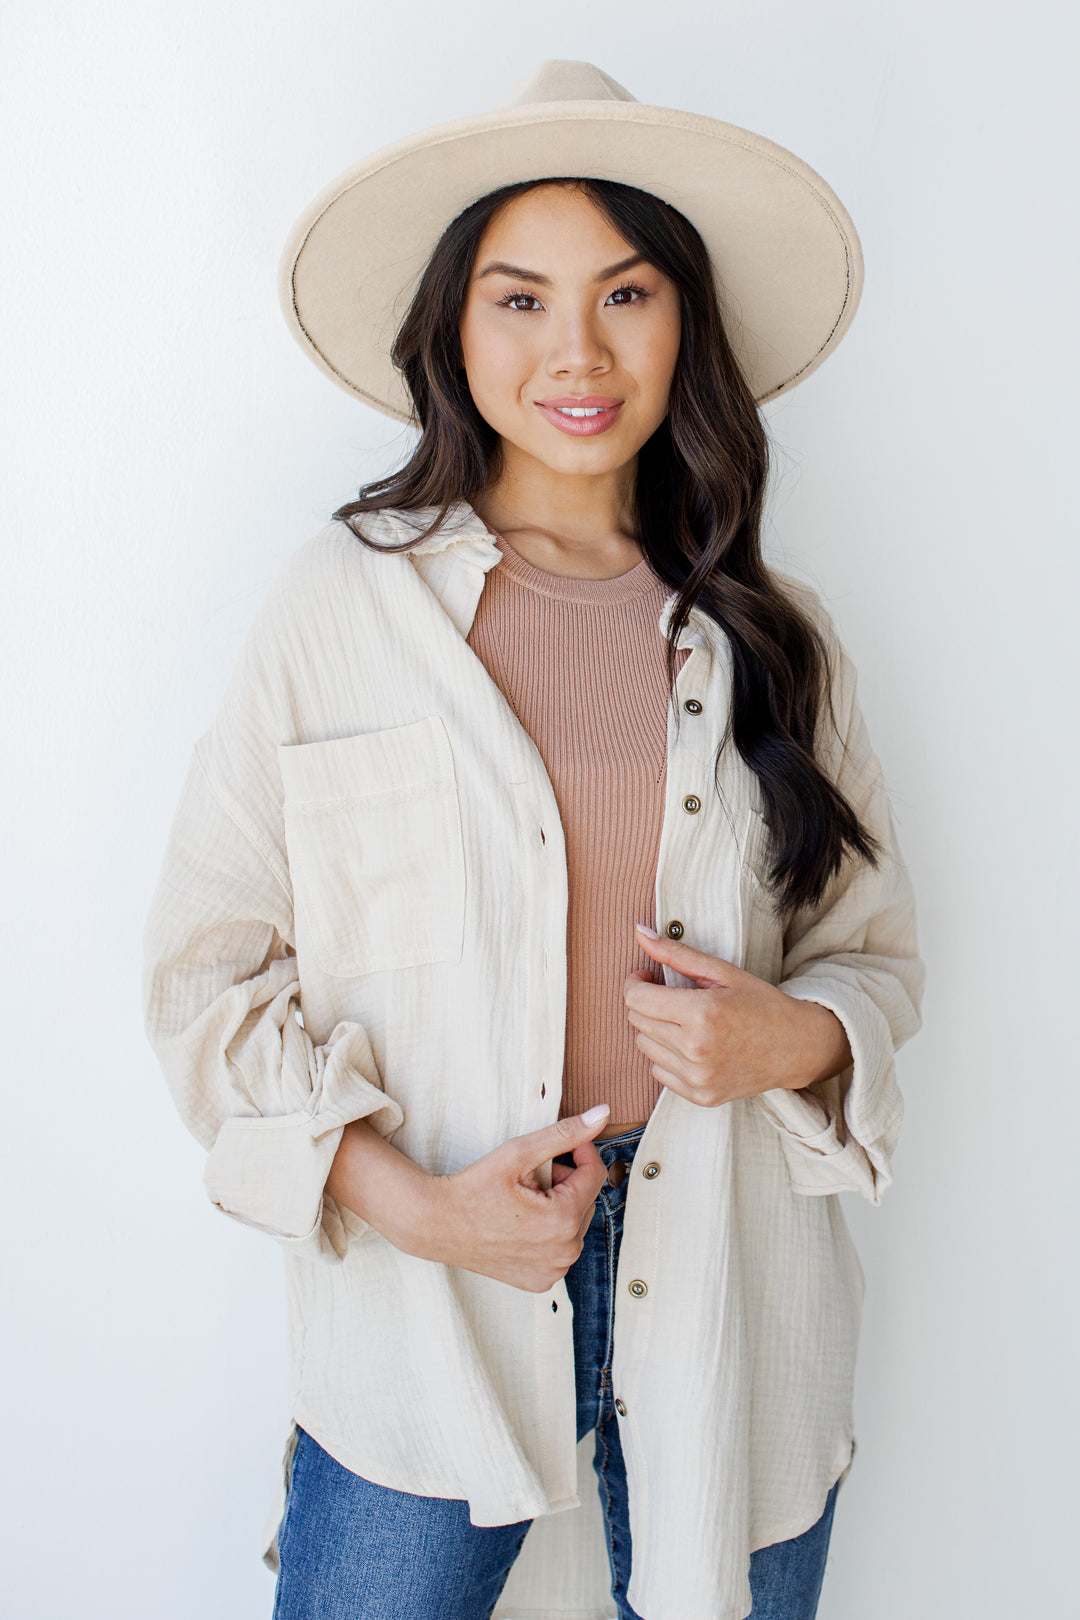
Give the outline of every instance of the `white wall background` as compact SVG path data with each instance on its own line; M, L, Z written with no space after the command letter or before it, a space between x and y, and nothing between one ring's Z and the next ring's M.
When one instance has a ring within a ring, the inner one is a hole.
M1075 36L1053 4L767 0L435 5L115 0L105 7L9 0L3 45L4 612L6 765L4 1218L7 1313L0 1615L15 1620L257 1620L270 1614L272 1583L256 1553L287 1418L279 1251L211 1210L201 1187L202 1154L179 1125L141 1028L138 982L141 926L193 739L209 724L253 607L283 561L389 455L397 430L332 388L294 347L275 305L276 258L291 221L328 179L369 150L420 126L480 109L545 56L593 59L644 100L715 114L786 143L827 177L851 210L865 245L868 284L857 320L835 357L770 413L781 452L773 521L778 554L822 587L860 668L862 696L916 884L929 978L924 1031L900 1059L908 1111L894 1186L880 1210L843 1197L869 1279L856 1410L861 1453L839 1504L820 1620L939 1620L1080 1614L1072 1540L1076 1522L1075 1019L1077 542L1070 457L1076 441L1076 223L1071 217Z

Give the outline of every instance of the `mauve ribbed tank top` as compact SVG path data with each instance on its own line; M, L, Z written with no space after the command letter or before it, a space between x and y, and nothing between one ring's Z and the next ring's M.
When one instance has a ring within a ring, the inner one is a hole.
M635 922L654 926L655 877L664 802L668 700L664 640L657 623L668 589L645 558L623 575L601 580L565 577L534 567L501 537L495 537L504 560L488 572L468 641L533 739L550 776L564 828L568 873L566 1048L560 1118L606 1101L612 1110L605 1130L646 1121L660 1092L624 1012L623 979L636 968L659 972L636 940ZM679 650L677 668L689 653Z

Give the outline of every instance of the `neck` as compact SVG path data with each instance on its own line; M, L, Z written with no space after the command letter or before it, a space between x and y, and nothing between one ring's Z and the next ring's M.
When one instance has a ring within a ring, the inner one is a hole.
M502 536L533 565L552 573L588 578L610 578L626 572L644 555L633 534L632 502L635 461L604 475L591 476L562 474L505 446L500 475L473 505L490 530Z

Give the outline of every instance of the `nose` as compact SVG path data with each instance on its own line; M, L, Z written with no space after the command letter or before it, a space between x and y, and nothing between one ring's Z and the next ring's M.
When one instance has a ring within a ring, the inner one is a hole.
M551 345L547 354L546 369L551 377L565 382L601 375L612 368L612 356L594 320L588 314L567 312L551 329Z

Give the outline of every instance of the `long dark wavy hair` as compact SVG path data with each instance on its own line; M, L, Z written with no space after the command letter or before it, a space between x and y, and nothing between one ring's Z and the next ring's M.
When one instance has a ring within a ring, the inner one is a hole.
M813 744L826 717L832 725L829 654L820 632L775 581L761 554L761 525L768 470L768 439L759 411L725 332L708 252L695 227L675 208L637 188L606 180L557 178L507 185L473 202L450 223L433 251L392 348L392 358L410 393L421 437L402 468L367 485L335 514L371 549L405 551L437 531L456 502L475 503L500 472L500 440L472 402L458 330L482 232L503 205L539 185L572 186L586 195L630 246L673 282L681 297L682 328L667 417L639 451L633 499L634 535L657 575L677 594L668 630L667 671L674 702L677 637L695 604L720 626L730 642L733 665L732 712L714 764L731 741L759 782L771 849L770 886L784 916L817 903L848 855L876 864L881 848L818 762ZM389 549L366 538L356 521L368 512L437 508L435 519L413 538Z

